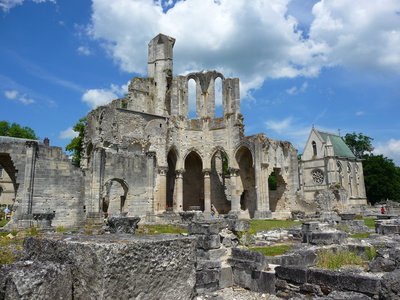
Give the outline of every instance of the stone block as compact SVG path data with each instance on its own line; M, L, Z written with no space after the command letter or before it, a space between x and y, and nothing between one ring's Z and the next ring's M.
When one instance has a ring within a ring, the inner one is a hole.
M264 270L267 266L268 265L266 259L266 257L260 253L255 252L243 249L235 248L232 249L231 259L229 259L229 263L234 267L235 267L247 270L252 270L259 271Z
M237 285L255 292L264 292L272 294L276 293L275 292L275 274L272 272L258 271L254 271L233 267L233 282Z
M221 289L225 288L230 287L233 285L233 274L231 266L222 266L220 271L219 284L219 288Z
M110 232L113 233L130 233L134 234L136 230L137 224L142 220L138 217L136 217L114 216L116 217L110 217L108 220L108 227Z
M362 275L354 273L346 273L334 271L317 269L308 269L308 283L317 284L321 286L327 286L333 289L338 290L351 291L358 292L370 295L378 295L380 289L381 283L380 278L371 276Z
M113 234L112 235L90 236L65 236L34 238L26 238L25 243L25 249L28 259L68 265L71 269L73 282L69 287L73 292L73 299L192 299L196 278L196 260L195 253L196 239L192 237L186 237L175 235L141 236Z
M211 249L207 250L201 249L197 249L197 257L200 258L208 260L220 260L226 256L227 254L227 249L223 248L218 248L220 249Z
M382 277L380 295L379 293L380 299L386 300L393 299L400 299L400 269L398 269L394 271L386 274Z
M191 222L188 227L188 230L189 234L200 235L206 235L219 234L220 230L225 226L224 222L220 220L208 220L210 221L196 222Z
M208 235L195 235L197 238L197 248L200 248L206 250L213 249L217 249L221 247L220 238L218 234L210 234Z
M25 261L21 261L9 266L0 267L0 273L1 277L0 282L0 299L39 299L67 299L73 299L73 294L72 287L73 281L70 267L68 266L51 262Z
M301 284L303 283L307 283L307 268L291 266L277 266L275 269L275 273L277 277L277 278L281 279L295 283Z

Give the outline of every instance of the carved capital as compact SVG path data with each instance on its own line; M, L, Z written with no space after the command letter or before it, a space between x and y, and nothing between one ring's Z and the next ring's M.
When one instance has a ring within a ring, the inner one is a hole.
M231 176L237 176L239 175L240 169L233 168L229 168L229 172Z
M166 175L168 171L168 167L158 167L158 174L163 175L161 176L166 176Z
M156 157L156 153L151 151L150 152L146 152L146 155L148 158L152 158Z
M204 176L208 176L209 178L211 171L211 169L210 168L206 168L202 170L202 171L204 175Z

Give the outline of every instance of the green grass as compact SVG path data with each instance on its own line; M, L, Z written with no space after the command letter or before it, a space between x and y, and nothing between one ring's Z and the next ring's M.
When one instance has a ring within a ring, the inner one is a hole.
M250 228L249 233L254 234L257 232L262 231L266 231L281 228L291 228L301 224L299 221L287 220L251 220L249 222L250 224Z
M16 261L21 253L22 252L23 238L20 238L16 237L12 239L9 239L8 237L2 236L4 237L0 237L0 265L9 264L10 264Z
M366 257L369 261L372 261L377 255L377 251L375 247L371 246L372 247L367 247L364 252Z
M351 238L360 239L368 238L369 237L371 233L367 232L361 232L363 233L359 233L351 234L350 236Z
M171 234L178 234L187 233L187 229L169 224L167 225L139 225L139 226L135 233L138 234L145 235L166 234L166 233Z
M61 226L57 226L55 229L56 232L59 233L63 234L63 233L67 232L67 229L65 227Z
M9 221L4 219L2 220L0 220L0 227L4 227Z
M261 253L266 256L274 256L281 255L285 253L289 250L290 250L292 246L291 245L281 244L283 245L278 245L259 247L250 247L249 250Z
M375 219L373 218L364 218L364 222L366 226L370 228L375 229Z
M347 265L352 265L365 266L366 264L365 260L354 252L348 251L342 251L334 252L330 250L322 250L317 252L317 262L316 266L325 269L329 269L334 270L339 269Z

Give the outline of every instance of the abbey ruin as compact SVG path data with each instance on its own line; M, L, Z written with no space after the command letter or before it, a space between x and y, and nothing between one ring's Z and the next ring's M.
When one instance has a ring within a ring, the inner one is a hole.
M61 149L37 141L0 137L0 163L11 179L15 192L14 214L9 226L25 227L30 225L36 214L53 215L53 225L70 227L82 225L87 218L102 218L112 215L138 216L150 222L160 222L166 213L179 215L183 211L202 211L206 217L215 214L233 214L243 218L286 218L294 211L313 213L323 210L335 210L340 211L359 210L366 202L362 165L354 156L339 136L312 130L302 158L299 161L297 151L289 142L270 139L264 134L244 136L244 118L240 111L239 78L228 78L216 71L205 71L179 76L173 76L173 48L176 40L161 33L150 41L148 48L148 78L132 78L126 97L99 107L88 113L80 168L73 166ZM192 78L196 84L196 118L189 118L188 82ZM215 82L219 77L222 82L222 117L216 117L216 97Z

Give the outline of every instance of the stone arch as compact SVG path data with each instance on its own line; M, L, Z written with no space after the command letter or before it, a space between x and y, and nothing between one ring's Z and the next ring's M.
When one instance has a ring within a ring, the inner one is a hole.
M11 180L14 191L14 200L16 197L19 185L17 181L17 172L18 172L15 167L12 159L9 153L0 153L0 165L3 169L3 173L4 171L7 173Z
M232 157L237 158L238 151L243 147L247 148L250 151L253 158L255 157L254 146L253 144L246 140L242 141L234 148L233 155ZM233 168L239 168L239 166L237 163L237 159L231 159L230 162L230 166ZM254 165L254 159L253 161L253 167Z
M187 77L187 117L190 119L198 117L197 104L197 99L198 97L197 92L197 88L198 84L197 79L195 76L194 76Z
M168 170L167 173L167 181L166 186L167 184L166 199L166 210L172 210L174 201L176 197L175 187L176 171L177 169L178 153L173 145L168 152L167 157Z
M317 157L317 145L315 141L312 141L313 156L313 157Z
M211 203L219 214L225 214L229 212L231 207L230 203L227 199L226 191L227 187L227 180L229 176L229 159L227 154L225 150L221 147L216 147L211 153L210 186L210 193Z
M282 174L282 169L280 168L274 168L268 178L269 188L269 206L271 211L274 212L283 209L285 200L284 198L284 194L286 190L287 184Z
M188 153L185 157L184 162L185 171L183 175L183 210L204 210L204 189L203 166L203 162L201 157L198 152L193 150Z
M235 156L237 164L239 167L239 172L242 188L242 193L240 199L241 210L248 212L252 219L256 210L256 203L257 197L255 185L256 185L255 180L254 156L249 147L242 145L236 152Z
M127 195L129 190L129 186L125 180L118 178L113 178L106 181L103 187L102 208L103 213L107 216L123 214L125 211Z

